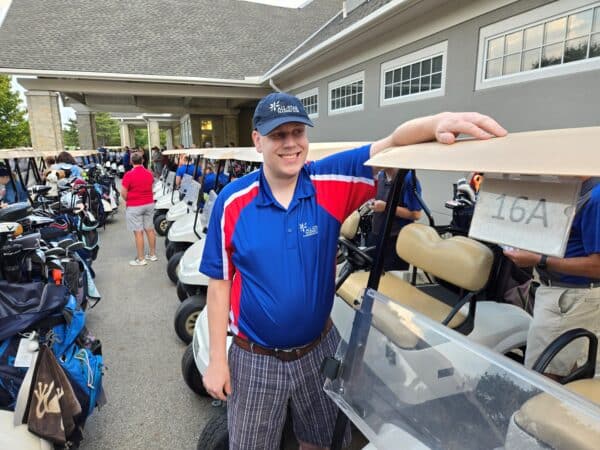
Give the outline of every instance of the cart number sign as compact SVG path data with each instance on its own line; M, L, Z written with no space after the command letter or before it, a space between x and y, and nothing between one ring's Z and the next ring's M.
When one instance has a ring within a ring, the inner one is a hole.
M480 190L469 234L473 238L502 245L559 257L563 257L565 252L571 225L576 211L576 207L581 185L581 181L571 178L559 181L543 181L539 179L512 179L487 177Z

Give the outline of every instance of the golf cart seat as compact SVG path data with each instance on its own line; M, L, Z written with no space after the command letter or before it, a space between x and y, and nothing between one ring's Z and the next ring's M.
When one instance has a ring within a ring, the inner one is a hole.
M509 431L508 441L512 440L510 433L523 434L532 440L530 447L534 449L539 448L596 450L600 442L600 430L596 423L591 424L576 415L572 409L565 408L558 399L544 393L530 399L515 413L513 418L514 424ZM565 385L566 388L594 403L600 405L600 379L594 378L574 381ZM521 435L521 442L525 439Z
M458 236L443 240L433 228L422 224L409 224L401 230L396 243L396 249L399 256L410 264L463 289L471 293L479 291L485 287L488 281L493 262L493 253L487 246L468 238ZM378 291L400 304L408 307L435 320L443 323L464 334L468 334L472 331L474 322L474 301L468 313L460 308L453 307L391 273L383 275L380 280ZM356 272L351 274L338 290L337 294L352 306L361 297L362 291L366 288L369 272ZM463 301L468 297L463 297Z
M25 202L20 202L9 205L4 208L0 209L0 222L12 222L24 219L26 217L33 211L29 203Z
M360 222L360 213L356 210L343 222L340 231L340 235L348 240L352 240L356 236Z

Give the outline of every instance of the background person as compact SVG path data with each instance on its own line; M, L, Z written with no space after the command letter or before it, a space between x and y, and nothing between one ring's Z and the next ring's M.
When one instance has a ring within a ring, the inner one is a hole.
M520 267L536 267L543 285L536 290L532 321L528 334L525 358L525 366L529 368L533 366L543 350L557 337L566 331L576 328L584 328L594 333L600 338L600 181L596 178L586 178L583 183L577 212L572 225L564 258L543 255L522 250L504 250L505 255ZM587 346L581 338L572 342L551 361L547 369L547 374L554 378L560 378L570 374L575 367L586 362ZM600 356L595 370L600 373Z
M0 165L0 206L4 207L10 204L21 202L27 202L28 198L27 193L20 181L13 175L11 181L11 172L9 168L4 165Z
M122 198L126 200L126 219L128 229L134 233L137 255L135 259L128 263L132 266L143 266L147 264L147 260L153 261L157 261L156 250L156 237L153 226L153 220L154 208L152 187L154 180L153 174L148 170L142 166L143 155L137 151L131 154L131 161L133 165L133 169L125 174L122 181L122 187L121 192ZM149 253L144 257L144 232L146 233L149 249Z
M408 172L404 180L404 184L402 190L395 212L395 216L390 234L389 243L385 248L384 261L384 271L399 270L407 270L409 265L397 255L395 243L400 231L404 226L420 219L422 212L422 207L414 193L412 172ZM388 168L380 171L377 175L377 192L374 201L369 205L373 212L372 225L371 231L367 239L367 246L376 246L385 220L385 214L386 200L391 189L396 171ZM417 192L421 195L421 184L415 179ZM375 250L371 253L375 256Z
M230 449L278 449L288 404L291 409L296 437L302 450L327 448L331 442L337 408L323 390L324 377L319 369L324 358L334 355L340 338L329 317L334 300L337 241L342 221L361 204L376 194L372 169L363 165L372 156L385 148L433 140L451 144L461 131L482 139L507 133L491 118L474 113L446 113L407 122L396 129L390 136L366 146L305 164L308 151L306 125L313 126L302 104L296 97L283 93L274 93L260 100L254 114L252 139L256 148L265 157L261 169L232 182L223 189L215 202L210 221L200 271L209 277L207 298L210 344L209 364L203 379L209 395L227 402ZM235 336L227 357L226 349L227 323Z
M51 169L69 170L69 177L82 178L82 172L81 168L77 164L75 159L68 151L63 151L57 155L56 160L56 164L52 165Z
M196 170L196 166L192 162L192 157L189 155L182 155L182 160L183 164L178 167L176 172L176 176L175 183L176 187L179 188L182 179L185 174L187 174L193 177ZM202 169L198 168L198 174L195 179L197 180L201 175L201 170Z

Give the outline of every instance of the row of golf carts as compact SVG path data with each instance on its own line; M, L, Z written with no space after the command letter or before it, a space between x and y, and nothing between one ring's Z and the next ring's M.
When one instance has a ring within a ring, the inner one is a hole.
M600 127L511 134L487 141L463 140L449 147L434 143L388 149L366 163L374 167L399 169L386 205L396 205L407 171L455 171L460 176L470 171L484 173L470 229L436 225L423 202L430 223L411 224L403 228L395 243L387 240L394 211L387 207L384 232L375 249L366 249L364 239L365 207L350 216L342 226L339 242L337 292L331 317L344 338L335 357L324 362L322 368L328 379L324 388L341 409L330 448L341 448L343 432L349 419L372 449L545 449L597 449L600 441L600 382L597 371L597 336L588 330L574 328L553 342L530 370L522 366L531 314L507 300L497 281L505 278L510 266L501 249L508 246L556 256L563 256L581 185L581 176L600 176L600 153L593 151L600 137ZM188 179L177 193L173 188L174 174L164 174L156 204L159 225L167 232L167 248L170 252L168 276L177 283L177 295L181 303L174 320L176 334L189 345L181 360L184 380L196 394L207 395L201 380L208 364L208 330L205 291L208 280L198 272L214 191L205 196L199 183ZM542 375L552 358L572 341L584 341L589 353L586 361L573 361L579 368L558 383ZM208 422L200 437L197 449L219 449L228 447L226 415L221 412ZM246 162L250 171L261 159L254 149L205 149L204 158L218 161L226 169L234 160ZM410 271L382 273L384 248L392 244L401 258L410 263ZM315 160L359 143L310 144L308 160ZM197 150L197 165L203 151ZM456 197L450 206L457 207Z
M24 449L74 448L81 441L86 420L105 401L102 383L104 368L101 343L86 326L86 315L101 298L95 285L93 263L99 251L99 232L117 211L119 199L113 174L105 167L96 151L73 151L79 167L68 164L47 165L48 157L55 157L55 152L26 149L0 150L0 158L5 168L10 168L9 182L16 195L16 203L0 208L0 449Z

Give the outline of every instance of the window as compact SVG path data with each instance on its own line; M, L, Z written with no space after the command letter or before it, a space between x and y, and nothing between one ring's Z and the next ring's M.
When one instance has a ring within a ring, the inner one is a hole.
M447 41L441 43L404 56L382 64L381 73L381 82L380 105L385 105L445 95L445 72L447 53Z
M303 92L297 95L304 107L307 113L310 118L318 118L318 88Z
M336 81L329 84L329 114L335 114L363 110L364 92L364 72L360 72Z
M477 85L478 89L534 79L566 74L578 71L600 68L600 3L581 7L567 11L559 11L560 7L564 8L564 3L558 2L524 14L490 26L483 29L480 38L480 59L478 63L478 72ZM573 0L573 7L585 2L582 0ZM502 25L512 28L502 30Z

